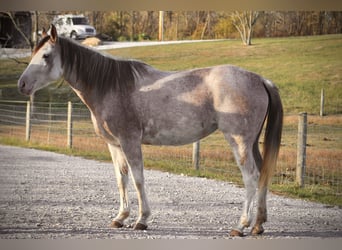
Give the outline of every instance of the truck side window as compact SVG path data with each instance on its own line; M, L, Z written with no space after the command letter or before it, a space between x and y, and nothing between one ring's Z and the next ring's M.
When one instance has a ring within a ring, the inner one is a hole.
M63 25L63 19L59 19L57 23L59 24L57 25Z

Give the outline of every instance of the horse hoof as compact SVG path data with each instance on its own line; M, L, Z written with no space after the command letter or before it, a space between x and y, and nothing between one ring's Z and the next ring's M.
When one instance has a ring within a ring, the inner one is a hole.
M123 226L123 224L117 221L113 220L110 226L113 228L122 228Z
M244 236L243 232L242 232L238 230L234 229L232 230L231 230L229 235L233 237L243 237Z
M136 223L133 228L135 230L146 230L147 229L147 225L140 223Z
M260 235L264 232L264 228L260 225L261 226L254 226L251 231L251 234L254 236Z

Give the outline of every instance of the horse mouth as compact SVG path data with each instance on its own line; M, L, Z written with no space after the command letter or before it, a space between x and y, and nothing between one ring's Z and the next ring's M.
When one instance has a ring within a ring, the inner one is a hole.
M20 78L22 79L19 79L18 84L18 88L20 93L28 96L32 94L34 87L34 83L32 84L33 83L28 83L28 81L25 81L25 77L24 79Z
M20 90L20 93L25 95L30 96L32 91L33 90Z
M22 87L20 84L19 89L19 91L20 93L28 96L32 94L33 90L33 86L29 87L29 88L24 84Z

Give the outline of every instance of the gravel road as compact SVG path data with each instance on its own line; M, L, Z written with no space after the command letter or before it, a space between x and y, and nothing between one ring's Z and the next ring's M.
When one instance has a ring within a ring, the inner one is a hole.
M152 212L148 230L139 232L135 231L129 228L111 229L109 225L119 206L117 189L112 164L54 153L30 149L0 145L0 238L4 239L13 238L80 238L148 239L153 238L221 239L230 238L228 232L235 224L239 218L244 194L244 190L229 183L201 178L191 177L149 170L145 170L146 186ZM342 238L342 208L335 207L278 196L271 193L268 197L269 220L265 225L265 233L257 238ZM127 223L133 223L137 215L137 201L133 185L130 184L129 194L132 206L132 215ZM247 235L244 239L255 237Z

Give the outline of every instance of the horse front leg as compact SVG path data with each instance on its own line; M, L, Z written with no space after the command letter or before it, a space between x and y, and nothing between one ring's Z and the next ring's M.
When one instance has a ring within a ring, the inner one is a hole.
M147 220L151 214L147 198L145 191L144 177L143 170L143 159L142 154L141 145L132 140L131 141L127 140L128 141L121 141L121 145L124 152L126 156L127 162L128 163L137 193L139 206L139 215L138 219L133 228L136 230L145 230L147 227Z
M111 224L111 227L115 228L119 228L123 227L124 223L124 220L129 217L130 211L127 192L128 176L128 170L127 163L125 157L125 156L120 148L121 147L114 146L108 143L108 147L111 154L112 159L114 166L120 198L120 206L118 215L114 218Z

